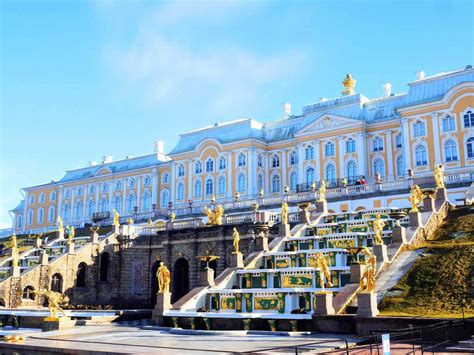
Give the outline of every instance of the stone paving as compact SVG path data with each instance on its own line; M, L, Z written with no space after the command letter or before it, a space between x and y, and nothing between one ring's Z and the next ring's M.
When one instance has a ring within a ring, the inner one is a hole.
M117 325L77 327L73 329L36 334L30 334L24 344L10 344L0 343L0 353L4 352L5 347L15 351L31 353L37 352L46 353L62 352L79 354L83 353L94 354L104 353L113 354L139 354L143 353L166 354L193 354L216 353L236 354L243 353L266 354L275 352L282 353L295 353L294 347L317 342L318 344L311 347L315 352L322 352L346 346L344 339L348 338L350 347L354 345L358 338L341 335L329 334L318 334L290 336L275 336L268 333L247 335L240 334L220 335L173 334L168 331L162 330L145 329L115 324ZM280 347L284 349L275 350Z

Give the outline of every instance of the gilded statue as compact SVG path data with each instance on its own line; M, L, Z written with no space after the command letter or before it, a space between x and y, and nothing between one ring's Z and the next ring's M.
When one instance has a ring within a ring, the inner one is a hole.
M369 258L366 264L366 267L364 271L360 280L360 291L366 291L370 293L374 292L375 290L376 268L376 256L371 253L367 252L367 254Z
M352 95L355 93L354 89L356 84L356 80L352 78L352 75L350 74L346 74L346 76L343 82L342 83L344 87L344 89L342 92L343 95Z
M118 212L114 209L113 210L113 226L118 226L116 227L120 226L120 216Z
M220 205L218 205L215 210L215 212L208 208L205 208L204 212L205 212L208 217L208 221L207 224L210 225L222 225L222 217L224 213L224 208Z
M417 185L412 185L410 193L411 193L410 198L411 208L411 212L417 212L419 211L418 206L421 202L423 199L423 194L419 186Z
M316 253L314 257L315 258L317 267L320 269L320 273L321 287L324 291L326 285L331 288L333 285L331 282L329 267L326 259L322 253ZM327 282L325 285L324 279L326 277Z
M58 318L57 314L58 310L62 312L64 315L64 312L60 305L65 301L65 297L64 295L54 291L49 291L46 289L39 289L38 291L34 291L34 294L41 296L45 296L46 297L48 301L48 305L50 313L50 318L56 319Z
M234 250L233 254L238 254L239 252L239 247L240 235L237 229L237 228L234 227L233 230L233 246Z
M323 181L321 181L321 185L319 189L319 198L318 202L326 202L326 196L325 198L326 188L326 183L323 179Z
M12 266L17 267L19 266L19 252L17 244L17 239L16 234L13 234L11 240L11 250L12 262Z
M281 216L281 223L285 225L288 224L288 209L289 211L288 205L286 201L283 201L282 205Z
M380 214L377 214L376 218L373 222L374 228L374 234L373 238L375 246L376 245L382 245L383 243L382 236L382 232L385 225L385 222L379 217L381 217Z
M434 176L437 188L445 188L444 177L444 168L442 164L439 164L436 168L434 172Z
M170 282L170 273L169 269L165 266L163 262L160 262L160 265L157 271L156 275L158 280L159 292L160 293L167 293L169 292Z
M127 219L127 224L129 225L133 225L134 224L134 220L130 217L128 218Z
M14 232L11 238L11 248L17 248L17 238L15 233Z
M57 222L56 223L58 227L58 229L60 232L63 231L64 227L63 226L63 221L61 217L62 216L58 216L57 218Z
M74 226L69 226L67 227L68 231L68 243L72 243L75 235L75 231Z

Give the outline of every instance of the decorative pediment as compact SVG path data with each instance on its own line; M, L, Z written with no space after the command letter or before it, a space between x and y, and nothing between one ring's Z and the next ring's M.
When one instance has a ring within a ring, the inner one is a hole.
M112 171L108 168L105 167L100 169L93 175L97 176L100 175L104 175L112 173Z
M319 133L335 130L338 130L342 128L357 127L363 127L365 122L351 118L329 114L324 114L316 119L312 122L298 131L294 136L302 136L310 134Z

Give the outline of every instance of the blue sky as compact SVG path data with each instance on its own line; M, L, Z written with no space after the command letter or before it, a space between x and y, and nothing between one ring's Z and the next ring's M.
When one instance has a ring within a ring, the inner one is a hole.
M65 170L85 166L89 160L99 160L106 154L118 159L152 152L154 139L164 139L167 152L175 145L180 133L218 122L244 117L265 121L275 120L282 115L282 103L289 101L295 114L301 112L301 106L326 98L339 97L343 76L350 71L357 80L356 90L369 97L382 96L382 83L391 82L395 92L407 91L406 83L415 79L416 71L423 70L428 75L473 64L473 1L189 1L169 2L147 1L44 1L0 0L1 61L0 112L0 227L12 223L7 211L15 207L21 198L19 189L61 178Z

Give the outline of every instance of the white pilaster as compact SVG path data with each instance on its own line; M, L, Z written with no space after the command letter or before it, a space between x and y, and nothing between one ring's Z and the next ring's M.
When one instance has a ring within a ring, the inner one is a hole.
M366 161L367 153L366 133L364 132L359 132L357 135L356 146L357 144L358 164L357 166L358 170L358 175L361 175L368 176L367 171L367 165Z
M281 191L284 192L284 188L288 185L287 180L287 165L288 157L287 150L285 149L282 150L281 161L281 175L282 187Z
M255 186L256 164L255 149L251 148L248 153L248 193L249 197L250 197L255 195Z
M193 165L194 160L190 159L188 163L188 168L189 166L188 173L188 177L187 175L188 180L187 195L188 200L191 200L193 196L193 185L194 167L194 163Z
M270 195L270 170L269 165L270 156L268 155L264 155L264 178L265 184L264 186L265 194Z
M405 170L412 169L412 164L410 148L409 126L408 120L406 118L402 118L401 120L402 126L401 125L402 130L403 146L403 153L405 165Z
M321 169L320 154L321 144L320 140L316 140L314 143L315 155L315 178L314 176L315 181L317 181L321 180Z
M88 190L87 186L83 186L83 205L82 218L82 222L86 222L87 218L87 204Z
M175 203L175 189L176 185L175 181L176 171L175 173L176 165L173 161L171 162L170 163L170 177L169 175L170 181L170 197L169 201L173 203L173 206ZM168 208L167 206L163 206L164 208Z
M95 212L99 212L99 204L100 188L100 184L96 184L95 187L96 192L95 201Z
M126 193L127 189L127 178L123 178L122 181L122 205L121 214L126 215L126 201L127 197Z
M387 152L387 167L388 167L386 179L387 181L391 180L395 180L394 171L393 150L393 146L392 139L393 139L391 130L387 130L385 133L386 141L385 148Z
M136 206L138 207L138 211L140 214L141 210L141 198L142 194L141 189L141 183L143 176L138 176L136 177L137 181L137 184L136 189L137 187L136 200Z
M29 199L28 191L25 191L25 195L24 200L25 201L24 205L23 218L22 231L26 231L27 219L27 214ZM57 203L59 203L59 192L57 198ZM58 190L60 191L61 190L61 186Z
M63 190L63 185L60 185L58 189L57 198L57 215L63 217L62 214L62 208ZM27 221L27 216L25 211L24 219L25 217L25 226ZM25 205L25 210L26 208L26 203Z
M111 211L112 211L113 199L113 195L114 181L112 180L108 182L109 187L108 190L109 190L108 193L109 194L108 199L108 210Z
M434 150L434 155L435 161L434 159L435 164L441 164L442 162L441 151L440 152L441 140L439 126L439 120L438 113L436 112L431 113L433 128L433 132ZM434 169L434 166L430 168Z
M345 142L343 137L339 137L338 140L338 153L339 167L338 178L344 178L346 174L345 175L345 170L344 151L344 142Z
M152 185L152 199L151 201L152 205L155 204L158 206L158 171L155 167L152 171L152 177L151 181Z
M228 152L227 157L227 197L228 199L232 199L233 193L233 173L234 165L232 157L233 153L232 152Z
M297 148L298 152L298 180L297 178L298 184L303 184L305 181L304 171L305 153L305 149L303 145L299 145Z
M71 188L71 193L70 198L71 196L70 205L70 221L75 221L75 213L74 209L75 205L75 199L74 201L75 196L75 192L76 188L74 187Z

